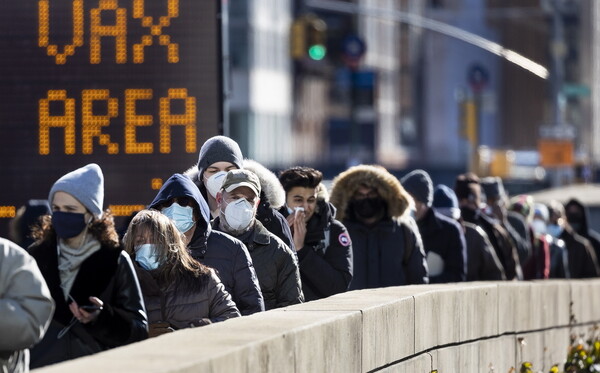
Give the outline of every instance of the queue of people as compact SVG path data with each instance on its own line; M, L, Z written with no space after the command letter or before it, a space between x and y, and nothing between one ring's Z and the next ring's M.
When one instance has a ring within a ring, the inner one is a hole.
M0 239L1 268L11 262L19 263L20 271L0 271L0 305L6 330L19 326L19 338L5 333L0 338L0 363L10 371L42 366L90 354L185 328L200 327L233 318L322 298L350 290L404 285L469 281L599 277L600 236L589 227L587 210L580 202L536 204L530 196L508 197L500 178L480 178L472 173L458 175L453 188L440 184L435 186L428 172L416 169L400 179L378 165L356 165L334 177L330 190L326 189L321 171L308 167L294 167L281 171L278 176L256 161L244 159L238 143L226 136L216 136L203 143L197 164L182 173L174 173L162 186L145 210L137 212L118 235L111 212L104 209L104 176L99 166L92 163L64 175L51 186L47 201L35 201L18 216L29 220L13 225L22 245L31 242L24 251L12 242ZM21 321L19 312L34 316ZM16 312L4 312L10 303ZM35 219L27 214L41 215L34 225Z

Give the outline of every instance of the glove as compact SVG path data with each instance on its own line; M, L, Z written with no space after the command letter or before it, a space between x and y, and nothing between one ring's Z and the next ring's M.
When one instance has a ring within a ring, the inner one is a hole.
M206 318L201 318L203 319L200 319L191 323L190 322L190 327L199 327L212 324L212 322L210 319Z
M149 338L155 337L164 334L169 333L174 331L174 330L170 325L169 323L165 322L158 322L154 323L149 324L149 330L148 334Z

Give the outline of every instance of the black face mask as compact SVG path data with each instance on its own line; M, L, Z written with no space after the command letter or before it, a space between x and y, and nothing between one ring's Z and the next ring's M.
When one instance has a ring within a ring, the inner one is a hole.
M580 215L567 215L567 220L574 231L579 232L582 230L583 226L583 220Z
M351 208L357 218L367 219L372 218L377 215L382 213L385 209L386 205L383 199L379 197L373 198L367 198L356 200L351 200Z

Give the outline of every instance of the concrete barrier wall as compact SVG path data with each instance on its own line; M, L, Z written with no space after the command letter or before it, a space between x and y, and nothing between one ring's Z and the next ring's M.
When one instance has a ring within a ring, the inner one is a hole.
M564 363L571 333L586 334L593 324L600 321L600 280L588 280L521 282L491 282L410 286L354 291L315 301L224 322L200 328L183 330L113 350L36 370L40 373L63 372L84 373L111 372L365 372L377 370L383 372L431 372L434 368L441 372L507 372L521 361L531 361L536 369L548 370L552 363Z

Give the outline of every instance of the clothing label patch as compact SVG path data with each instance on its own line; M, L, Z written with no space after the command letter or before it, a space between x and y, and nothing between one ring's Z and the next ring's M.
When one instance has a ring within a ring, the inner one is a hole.
M341 245L345 247L349 246L351 244L351 240L349 236L346 232L342 233L338 236L338 239Z

